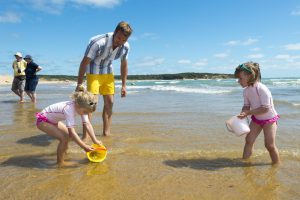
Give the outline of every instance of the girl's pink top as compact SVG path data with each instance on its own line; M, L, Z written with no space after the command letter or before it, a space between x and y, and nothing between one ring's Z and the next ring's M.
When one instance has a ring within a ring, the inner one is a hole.
M65 120L66 122L66 126L69 128L71 128L75 126L76 125L75 120L77 115L78 115L75 109L75 102L71 101L67 101L65 102L61 102L54 104L51 105L42 110L41 114L48 118L49 121L56 124L60 121ZM81 115L82 122L85 123L89 122L88 115Z
M263 114L258 115L254 115L256 119L261 120L266 120L271 119L277 116L278 115L274 107L272 95L269 89L263 84L259 82L256 82L253 86L249 86L245 88L243 93L244 99L244 106L250 106L250 109L255 109L260 107L264 107L269 108L268 112Z

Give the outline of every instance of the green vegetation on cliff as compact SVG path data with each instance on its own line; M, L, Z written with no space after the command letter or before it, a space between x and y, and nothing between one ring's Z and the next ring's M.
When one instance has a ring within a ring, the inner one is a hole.
M234 78L232 74L225 74L207 73L178 73L176 74L162 74L144 75L129 75L128 78L130 80L165 80L184 79L221 79ZM120 79L120 76L116 76L117 79Z
M128 75L128 80L166 80L185 79L223 79L234 78L233 74L227 74L207 73L179 73L175 74L162 74L142 75ZM62 80L60 81L66 80L73 81L77 81L77 76L59 75L39 75L40 78L47 80ZM120 75L116 75L115 78L120 81Z

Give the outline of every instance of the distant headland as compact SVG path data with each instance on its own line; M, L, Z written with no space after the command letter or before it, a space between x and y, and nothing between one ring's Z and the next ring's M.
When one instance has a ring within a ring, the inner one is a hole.
M127 79L130 80L174 80L193 79L225 79L234 78L234 74L228 74L208 73L177 73L175 74L159 74L139 75L128 75ZM45 80L48 81L77 81L77 76L65 75L39 75L40 78ZM120 75L116 75L114 79L121 80Z

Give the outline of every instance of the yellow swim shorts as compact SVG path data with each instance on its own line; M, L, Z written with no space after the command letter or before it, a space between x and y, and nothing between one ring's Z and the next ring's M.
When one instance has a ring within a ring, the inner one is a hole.
M111 95L115 93L114 76L113 74L87 74L87 91L88 91L94 94L109 95Z

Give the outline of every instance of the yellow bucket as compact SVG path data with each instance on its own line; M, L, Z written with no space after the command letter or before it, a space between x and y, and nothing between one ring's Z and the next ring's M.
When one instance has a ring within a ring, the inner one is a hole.
M105 146L103 145L93 144L92 147L96 149L92 151L86 153L88 158L91 162L103 162L101 161L105 160L107 154L107 150Z

